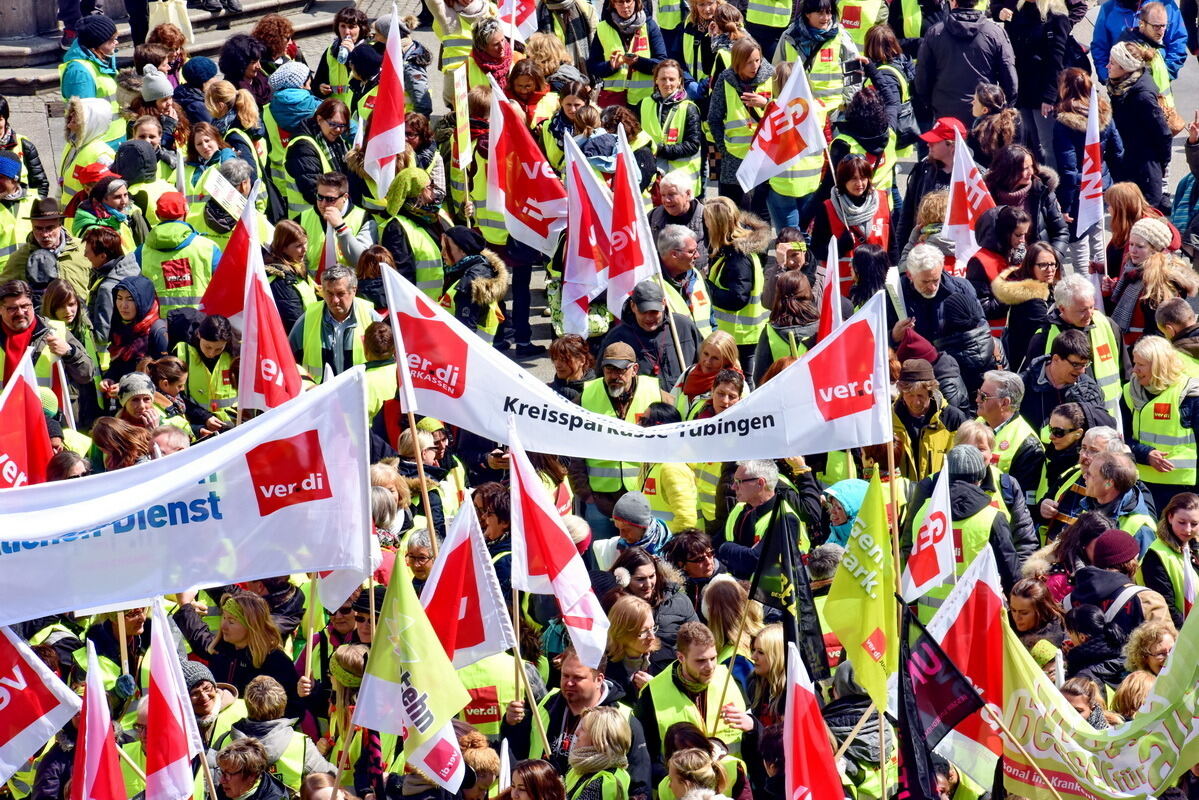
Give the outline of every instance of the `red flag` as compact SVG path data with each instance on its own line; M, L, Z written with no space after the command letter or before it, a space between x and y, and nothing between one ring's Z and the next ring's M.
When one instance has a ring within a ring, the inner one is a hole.
M71 775L71 800L125 800L127 796L120 767L111 718L99 663L94 644L89 639L87 643L88 663L85 693L83 697L83 708L78 719L73 768Z
M552 594L556 597L563 620L581 660L590 667L597 668L607 644L608 620L598 602L586 568L545 487L520 444L513 417L509 416L512 558L511 582L514 588L538 594Z
M639 187L641 177L626 136L623 126L618 126L618 143L615 172L613 179L613 204L611 234L611 253L609 261L607 297L608 306L614 315L619 316L624 303L638 283L655 275L659 266Z
M0 628L0 707L4 711L0 716L0 783L4 783L33 757L78 710L81 705L79 697L51 671L10 628Z
M421 602L447 655L458 669L516 646L515 636L498 581L471 501L464 503L448 533L421 594Z
M837 240L835 236L829 239L824 281L821 293L820 315L816 338L819 342L839 328L843 321L840 286L840 261Z
M947 215L943 234L954 243L954 272L964 277L967 261L980 249L975 236L977 222L981 214L995 205L978 167L973 160L960 133L955 130L955 151L947 207Z
M828 734L812 683L794 642L788 644L786 701L784 717L784 796L790 800L842 800L844 793Z
M565 188L526 126L523 116L506 98L504 91L489 77L492 90L487 159L487 210L504 218L506 228L512 238L542 253L552 254L556 248L559 235L566 226L567 205Z
M245 299L246 275L251 256L251 242L257 247L256 211L254 204L262 184L257 183L221 255L220 266L213 274L201 300L200 309L207 314L224 316L231 319L242 315ZM261 262L261 253L257 252L257 257Z
M1101 148L1099 136L1098 99L1096 86L1092 83L1088 112L1086 135L1084 142L1083 162L1079 188L1079 205L1076 220L1076 229L1080 235L1104 219Z
M749 191L757 185L784 173L802 157L818 153L826 146L822 128L820 106L814 101L806 70L793 70L778 98L769 102L762 114L761 122L757 127L749 151L736 172L738 180L744 190Z
M562 303L564 332L588 337L588 316L591 301L607 287L603 277L607 270L611 243L608 232L611 226L612 198L607 188L591 168L572 137L566 135L564 139L568 205L569 210L563 271Z
M375 103L369 119L370 134L366 141L364 156L364 169L375 181L377 198L385 198L395 174L395 158L406 150L405 101L403 82L404 59L398 23L398 13L392 12L391 20Z
M537 16L536 11L537 5L535 0L500 0L499 9L499 15L507 37L524 42L533 34L537 32Z
M160 600L155 600L152 613L147 728L145 743L146 800L185 800L192 796L194 788L191 760L204 750L180 666L170 634L170 626Z
M913 603L933 588L954 576L955 570L955 549L948 469L941 469L925 514L914 540L912 549L904 567L901 582L901 594L905 602Z
M0 393L0 489L40 483L46 481L46 466L53 455L42 405L39 397L37 380L32 363L32 348L28 348Z

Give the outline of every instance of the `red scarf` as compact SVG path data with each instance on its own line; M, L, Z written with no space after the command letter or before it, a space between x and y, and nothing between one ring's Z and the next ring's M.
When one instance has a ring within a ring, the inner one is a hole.
M535 91L530 94L528 101L523 101L513 95L511 99L519 104L525 115L527 125L532 126L534 121L534 117L538 104L549 92L548 88L541 91Z
M112 359L118 361L130 362L135 361L146 355L148 350L148 338L151 328L159 319L159 304L156 298L151 307L141 319L126 329L124 324L114 325L111 334L112 341L109 348L109 352Z
M13 333L4 325L3 332L5 336L4 382L6 383L10 377L15 371L18 363L30 345L37 324L36 320L26 330L20 333Z
M513 53L511 45L506 39L503 44L503 55L498 59L494 59L477 48L472 48L471 55L477 65L483 72L492 76L501 89L507 92L509 75L513 64Z
M688 371L683 383L682 391L689 399L693 399L697 396L710 393L719 372L706 374L696 367Z

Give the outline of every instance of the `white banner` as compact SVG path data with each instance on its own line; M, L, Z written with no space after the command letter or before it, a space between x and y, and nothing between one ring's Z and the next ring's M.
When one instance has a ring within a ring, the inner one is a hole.
M292 573L365 567L371 529L364 369L358 367L211 441L158 460L98 476L0 491L0 625L91 606Z
M392 319L404 342L419 412L499 442L507 442L507 416L513 415L523 446L532 451L576 457L610 458L617 453L627 462L702 462L784 457L846 449L892 441L891 414L888 398L887 328L881 291L835 333L766 385L714 418L646 428L585 410L568 401L478 337L390 268L384 270Z

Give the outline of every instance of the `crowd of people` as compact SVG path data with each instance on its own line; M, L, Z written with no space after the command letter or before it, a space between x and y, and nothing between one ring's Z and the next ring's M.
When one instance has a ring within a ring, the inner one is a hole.
M395 269L490 345L524 363L548 355L555 392L590 411L645 426L714 417L743 400L815 346L821 286L836 273L846 317L900 275L888 303L893 443L772 460L651 463L529 454L586 563L610 626L605 660L592 669L574 651L556 605L533 599L516 606L529 693L518 692L517 660L503 653L458 671L473 700L455 724L467 769L464 800L496 796L503 738L516 763L501 800L683 800L783 797L785 642L815 635L821 700L848 797L880 799L896 791L893 722L868 712L870 701L823 616L823 605L873 476L897 490L900 552L907 557L941 471L948 472L959 576L982 549L993 549L1014 631L1079 712L1096 729L1130 720L1150 693L1191 607L1199 520L1199 278L1192 264L1199 235L1193 175L1168 190L1172 141L1185 132L1188 167L1199 171L1199 112L1188 125L1172 90L1199 30L1193 2L1102 0L1090 41L1078 40L1087 2L978 0L545 0L536 6L537 33L515 42L491 0L429 0L421 18L371 20L351 4L339 10L314 71L296 45L290 20L273 12L224 42L216 59L188 55L184 33L169 23L148 30L135 1L132 65L118 68L118 27L107 15L63 1L65 141L54 186L35 145L10 125L8 103L0 97L0 334L6 381L30 347L45 407L53 481L115 471L204 444L238 422L239 330L199 307L251 193L272 294L305 383L364 364L369 382L371 504L384 565L309 637L300 624L310 600L305 576L275 577L170 598L185 680L222 800L445 798L449 795L404 762L401 740L350 724L386 586L393 578L423 586L450 520L473 503L505 598L512 596L509 458L505 445L427 417L411 428L397 401L394 335L384 320L383 269ZM561 297L565 245L549 258L519 242L485 201L493 85L516 107L553 168L561 170L569 136L601 179L611 181L621 127L633 149L662 275L638 284L624 304L592 304L586 334L565 333ZM148 612L138 609L89 617L64 614L16 626L51 668L78 685L94 642L117 727L129 797L144 791ZM805 71L828 147L748 192L736 179L766 110L796 68ZM402 36L407 148L385 193L363 167L388 34ZM974 226L979 251L958 259L945 223L955 148L967 147L995 203ZM768 540L783 541L823 629L815 631L749 595ZM1 791L13 800L66 800L76 733L73 721ZM1089 115L1098 116L1105 219L1084 229L1078 222ZM464 70L473 163L455 167L453 71ZM938 759L936 781L943 800L999 794ZM533 275L544 270L551 344L534 342ZM949 591L942 586L917 604L927 622ZM1167 794L1192 798L1199 786L1189 775ZM437 45L424 45L413 32L431 25ZM430 69L444 74L442 96L430 85Z

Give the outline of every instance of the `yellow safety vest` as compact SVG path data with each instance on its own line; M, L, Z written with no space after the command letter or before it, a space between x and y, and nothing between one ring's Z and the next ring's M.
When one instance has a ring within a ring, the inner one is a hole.
M632 491L639 489L640 467L639 463L588 458L586 462L589 486L594 492L615 493L623 490ZM622 419L635 425L652 403L661 401L662 397L657 378L637 375L633 396ZM580 404L584 409L607 417L618 417L605 388L602 377L584 383Z
M650 680L643 690L650 693L658 727L659 741L664 741L667 729L673 724L684 721L693 723L706 733L718 738L728 746L731 753L739 754L742 731L729 726L720 715L721 694L727 684L728 690L724 698L725 704L732 703L737 710L745 710L745 704L736 681L728 681L728 669L718 663L707 688L705 706L709 719L702 717L696 704L677 687L673 679L673 668L666 669ZM716 730L712 732L712 722L716 722Z
M889 191L894 183L894 174L898 159L896 151L896 135L894 131L889 129L887 142L880 158L875 162L872 182L873 188ZM848 148L849 153L868 157L866 150L857 140L850 136L842 133L833 138L833 142L842 141ZM873 160L872 154L869 158Z
M322 268L325 248L325 240L326 222L315 208L307 207L300 216L299 223L306 233L308 245L305 258L305 265L310 276L315 277ZM343 221L353 236L357 236L366 220L365 209L355 205L343 217ZM335 250L338 263L355 270L356 264L350 263L339 241L335 241Z
M954 521L953 529L955 562L955 575L960 578L967 567L984 547L988 547L992 524L1001 511L994 502L967 519ZM942 604L952 588L952 584L944 583L929 590L918 602L920 620L930 619L935 611ZM923 519L927 514L931 499L925 501L913 519Z
M864 47L867 32L878 21L884 0L844 0L838 7L840 22L841 26L858 47Z
M477 226L488 244L502 246L507 244L509 236L504 215L487 209L487 168L486 153L477 147L474 154L475 172L470 187L470 195L473 203ZM456 172L461 175L460 171L452 170L452 175Z
M635 106L653 93L653 81L651 75L623 65L611 76L603 80L604 91L626 94L626 106ZM633 37L630 45L626 47L620 35L608 21L599 21L596 33L605 55L610 57L613 52L630 53L642 58L648 58L652 55L646 26L642 26Z
M1017 412L995 432L996 443L994 452L998 457L997 467L1004 473L1010 472L1011 465L1021 446L1028 436L1037 437L1037 433L1027 421ZM1043 466L1040 473L1044 473Z
M662 284L667 306L671 312L688 316L693 320L701 336L705 338L712 332L712 304L703 277L695 270L696 280L692 291L686 300L670 282L663 280Z
M753 284L748 302L741 309L722 309L714 304L712 314L717 328L732 335L736 344L741 345L756 344L768 322L770 312L762 303L763 272L758 254L750 254L753 272ZM723 271L727 258L722 255L714 259L709 272L709 278L713 285L723 289L722 281Z
M398 381L396 364L393 360L378 366L367 368L365 372L368 398L367 403L367 420L373 419L380 410L385 402L395 398L398 388Z
M470 724L485 735L493 737L499 734L501 720L509 703L519 698L515 674L517 668L515 659L507 652L494 654L472 664L457 670L458 678L471 697L470 701L460 713L458 718Z
M577 800L585 794L590 795L590 789L596 782L600 782L600 800L626 800L631 779L626 769L620 768L603 770L583 776L571 767L564 778L565 793L568 800Z
M841 107L844 101L843 94L845 79L843 62L851 56L855 58L859 55L857 47L843 28L839 28L838 33L822 46L805 66L813 96L821 112L820 122L822 127L828 115ZM783 60L793 62L797 60L799 55L798 49L790 36L785 35L782 40L784 56ZM846 58L842 58L842 50L848 50Z
M429 232L401 213L390 218L397 223L403 231L410 247L415 265L415 284L425 295L437 302L443 295L444 271L442 256L439 244Z
M1090 371L1103 393L1105 410L1118 418L1120 412L1121 380L1119 360L1119 344L1108 320L1100 311L1094 311L1091 327L1088 333L1092 350L1092 360ZM1057 325L1051 325L1047 333L1044 354L1049 354L1053 342L1062 331Z
M1147 464L1137 464L1139 478L1149 484L1195 487L1197 472L1197 458L1199 454L1194 432L1181 424L1181 404L1184 391L1190 380L1183 378L1150 399L1138 408L1134 403L1130 385L1124 388L1124 398L1129 408L1133 409L1132 420L1132 433L1134 438L1142 443L1162 452L1175 466L1170 472L1159 472Z
M185 225L191 232L182 246L174 250L162 251L144 244L139 250L142 274L151 280L157 293L163 319L174 308L189 307L194 308L198 306L212 278L214 255L219 256L219 249L187 223L180 220L171 220L161 225Z
M789 503L776 499L776 502L784 502L783 507L779 509L779 520L785 515L792 515L797 519L798 537L796 544L797 548L802 552L810 550L810 541L806 530L806 526L802 519ZM724 533L726 541L734 541L734 535L738 522L743 515L752 511L746 503L737 503L730 512L726 520ZM771 514L761 515L755 522L754 531L754 541L749 547L764 539L768 532Z
M1150 544L1148 549L1156 552L1170 581L1173 591L1175 607L1181 614L1186 615L1185 600L1185 566L1182 553L1175 549L1159 538ZM1138 584L1144 584L1143 575L1139 566L1135 577Z
M5 264L10 256L21 246L32 230L32 224L28 217L37 196L26 192L26 196L14 203L10 209L8 204L0 203L0 265Z
M642 100L640 106L640 119L643 132L647 134L653 144L655 151L659 145L675 145L685 137L688 108L695 106L693 101L686 99L676 104L671 111L664 127L659 117L657 101L651 96ZM693 192L696 196L702 196L702 181L701 174L702 166L702 148L693 155L683 159L669 160L659 159L659 165L666 172L682 169L692 176Z
M126 120L121 116L122 108L118 95L118 84L116 78L101 72L99 66L89 59L75 59L59 64L58 68L61 86L63 77L68 66L72 63L80 63L91 73L95 86L95 98L106 101L110 104L112 118L102 139L107 142L122 142L126 137Z
M730 155L739 159L744 159L748 153L760 119L755 119L741 98L741 94L731 81L725 80L724 85L726 112L724 123L724 148ZM756 91L769 98L771 94L768 84L762 84Z
M332 92L327 97L338 99L350 106L352 96L349 84L351 76L349 66L338 61L335 54L340 43L336 43L325 51L324 58L328 74L328 83Z
M209 370L198 349L186 342L181 342L175 346L174 353L184 364L188 374L187 391L193 400L225 421L232 419L237 399L237 386L233 383L232 357L228 350L223 351L218 358L214 369Z
M306 308L303 320L303 342L301 363L315 383L321 383L324 375L324 367L322 337L323 318L326 310L326 305L323 303ZM355 327L352 344L352 364L360 364L365 362L363 339L365 330L372 322L373 307L368 301L355 297L353 301L352 313L355 319Z
M267 134L267 176L276 189L280 196L286 199L290 182L285 169L285 152L292 135L279 127L268 104L262 111L262 121Z
M61 189L61 200L64 205L68 203L75 194L83 190L83 186L75 174L76 169L81 169L96 163L111 164L115 158L115 152L105 141L97 139L87 144L72 153L72 148L68 145L65 150L62 162L59 171L59 182Z
M745 21L750 24L758 25L778 29L785 28L791 23L792 4L787 0L749 0L746 9ZM762 54L767 58L773 54Z
M292 218L298 218L307 210L312 208L296 186L296 181L288 175L286 179L286 198L288 209L288 216ZM311 144L318 154L321 166L321 174L326 174L333 171L331 160L327 151L327 147L324 143L311 136L302 135L291 137L287 145L288 150L298 142L307 142ZM284 154L284 165L286 158Z
M1175 102L1173 97L1170 77L1161 49L1155 47L1153 57L1149 65L1150 74L1159 93L1163 98L1166 105L1171 108L1175 107Z
M487 343L492 345L500 323L504 318L500 308L499 301L494 301L488 306L486 315L477 325L475 333ZM439 304L456 316L456 299L457 289L460 281L454 281L441 297Z

